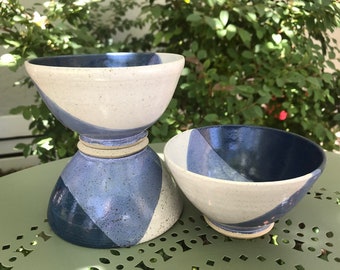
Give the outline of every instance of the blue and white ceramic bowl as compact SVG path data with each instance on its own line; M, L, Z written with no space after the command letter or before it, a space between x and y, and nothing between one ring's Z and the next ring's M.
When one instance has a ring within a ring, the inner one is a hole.
M42 98L53 114L67 127L78 132L80 136L78 147L79 151L74 155L61 174L51 195L47 212L49 224L55 233L67 241L87 247L104 248L132 246L153 239L168 230L178 219L182 210L182 202L176 185L156 153L148 145L147 130L163 113L171 100L184 65L184 57L176 54L160 53L109 53L93 55L74 55L36 58L25 62L26 70L34 82Z
M181 189L189 200L202 212L208 224L216 230L228 236L242 238L253 238L258 237L270 231L275 221L294 207L302 198L321 174L326 162L325 154L319 146L303 137L287 132L269 128L252 126L231 125L213 126L190 130L175 136L165 146L164 155L167 166Z
M160 117L167 107L173 95L184 64L184 56L167 53L105 53L107 54L79 55L72 55L36 58L25 62L25 68L37 87L40 95L53 114L67 127L88 138L97 139L114 139L136 135L151 126Z

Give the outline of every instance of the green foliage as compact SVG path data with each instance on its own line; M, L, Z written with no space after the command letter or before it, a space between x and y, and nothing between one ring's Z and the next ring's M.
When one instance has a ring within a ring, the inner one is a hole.
M333 31L340 21L340 4L336 1L258 1L208 0L204 1L186 0L169 0L162 4L147 3L143 8L143 12L150 18L151 28L149 35L154 37L151 47L156 47L162 50L183 54L186 58L186 67L174 97L178 111L168 110L166 116L150 132L157 138L165 138L175 133L188 128L214 124L249 124L264 125L291 131L307 137L321 144L327 149L333 149L335 139L334 130L339 124L339 74L333 63L338 48L329 37L328 31ZM163 121L170 118L173 121Z
M142 20L134 20L124 19L127 12L138 6L136 2L132 0L113 1L89 0L72 0L46 1L42 4L36 3L32 8L26 8L17 0L3 0L0 4L0 43L8 52L0 57L0 65L7 66L15 72L27 59L49 55L78 54L128 50L127 45L130 38L129 36L119 42L114 39L117 34L128 31L133 28L143 28ZM25 119L31 120L30 128L36 137L31 144L17 144L17 148L22 150L25 156L32 154L38 155L43 162L73 155L76 150L76 144L78 140L78 135L63 126L49 111L37 94L37 103L30 106L22 106L12 109L11 113L21 113ZM33 84L26 77L20 84Z
M125 1L111 1L111 2L100 0L71 0L47 1L42 4L37 3L31 8L26 8L20 4L19 0L5 0L0 3L0 44L6 48L10 48L10 53L2 56L0 64L9 66L15 69L22 65L25 60L41 56L52 55L70 54L93 53L124 50L125 46L126 40L119 42L113 42L115 35L121 32L127 31L134 27L142 27L144 23L140 20L134 20L122 19L127 12L137 6L136 2L131 0Z
M251 124L268 126L295 132L313 140L329 150L334 149L335 131L339 129L340 115L340 72L335 69L336 54L339 50L337 44L327 34L340 24L340 4L334 0L315 1L237 0L167 0L160 3L151 0L143 2L141 17L127 20L125 14L140 5L134 0L61 0L49 1L26 8L16 0L3 0L0 4L0 44L8 49L8 53L0 57L0 64L15 70L27 59L47 55L94 53L113 51L135 51L156 50L183 54L186 59L186 65L173 99L163 116L150 130L151 142L165 141L176 134L189 128L215 124ZM37 154L44 162L72 155L76 149L77 134L64 128L50 113L37 96L37 104L13 109L13 113L21 113L27 119L31 119L32 134L39 135L31 145L19 144L25 155ZM130 35L133 28L141 29L146 24L151 28L142 38ZM122 32L129 34L124 41L117 41L114 36ZM31 81L27 78L20 83L27 84Z
M47 162L56 158L61 158L73 155L77 149L76 145L78 141L78 134L69 129L65 128L50 112L43 102L39 102L30 106L19 106L10 111L15 114L21 113L26 120L32 120L29 127L32 131L32 134L37 136L32 142L31 144L27 144L19 143L15 148L22 150L24 155L27 156L33 154L38 156L42 162Z

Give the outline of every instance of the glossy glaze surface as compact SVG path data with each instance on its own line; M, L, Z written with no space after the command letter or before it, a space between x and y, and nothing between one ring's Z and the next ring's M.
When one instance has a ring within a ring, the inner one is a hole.
M252 233L260 231L289 211L298 203L322 173L326 160L323 150L316 144L300 136L282 131L263 127L245 126L216 126L190 130L176 136L167 143L164 152L166 162L177 183L191 202L214 224L224 230L247 235L251 238Z

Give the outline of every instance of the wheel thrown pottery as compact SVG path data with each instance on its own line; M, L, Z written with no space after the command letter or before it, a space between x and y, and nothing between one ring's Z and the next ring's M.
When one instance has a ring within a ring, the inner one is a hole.
M240 238L253 238L258 237L270 231L274 227L274 222L294 207L303 197L322 173L326 162L325 154L319 146L303 137L279 130L264 127L227 125L206 127L190 130L176 136L167 142L164 151L165 161L176 181L186 196L203 214L208 224L217 231L228 236Z
M162 53L107 53L109 54L47 57L33 59L25 62L25 68L37 87L40 95L53 114L66 126L80 134L77 152L62 172L51 195L48 210L48 221L54 232L67 241L81 246L100 248L125 247L135 245L153 239L168 230L178 219L182 209L182 203L175 183L170 177L157 154L148 146L147 129L162 115L171 99L184 64L184 59L181 55Z

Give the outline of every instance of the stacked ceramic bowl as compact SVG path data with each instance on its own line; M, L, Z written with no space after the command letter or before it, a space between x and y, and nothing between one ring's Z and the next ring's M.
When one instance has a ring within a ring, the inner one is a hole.
M196 208L200 210L208 224L216 230L228 236L242 238L251 238L258 237L270 231L275 221L294 207L308 191L323 171L326 161L324 152L318 145L303 137L287 132L269 128L237 125L205 127L186 131L172 138L165 146L164 153L166 164L183 193Z
M38 58L27 61L24 66L37 87L39 93L50 110L64 125L80 134L78 146L79 151L74 155L62 172L51 195L47 214L49 223L53 231L65 240L82 246L98 248L124 247L138 244L153 239L168 230L178 219L182 210L182 204L176 186L158 156L148 145L147 130L163 113L171 100L184 65L184 57L176 54L162 53L107 53L88 55L70 55Z

